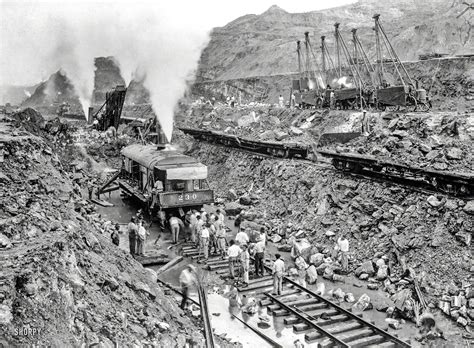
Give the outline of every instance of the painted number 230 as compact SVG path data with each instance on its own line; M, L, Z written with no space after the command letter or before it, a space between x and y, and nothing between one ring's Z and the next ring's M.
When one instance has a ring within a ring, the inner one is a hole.
M197 196L194 192L191 196L191 194L181 194L178 196L178 200L181 201L185 200L189 200L193 199L193 200L197 198Z

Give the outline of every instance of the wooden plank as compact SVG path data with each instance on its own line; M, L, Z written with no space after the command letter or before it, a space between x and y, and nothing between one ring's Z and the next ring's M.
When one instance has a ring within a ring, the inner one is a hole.
M157 270L157 274L159 274L167 270L177 264L183 260L183 256L177 256L171 260L166 264L159 269Z
M95 198L90 199L91 202L104 207L112 207L115 205L107 201L103 200L99 200Z
M144 266L155 265L164 265L170 262L171 261L169 257L159 256L137 256L136 259L139 262Z

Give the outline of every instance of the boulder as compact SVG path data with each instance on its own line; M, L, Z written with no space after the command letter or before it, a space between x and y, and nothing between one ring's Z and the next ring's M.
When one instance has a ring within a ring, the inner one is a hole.
M371 276L375 274L375 272L372 261L366 261L355 270L355 275L359 277L362 273L365 273Z
M366 294L363 294L352 307L354 310L358 311L362 311L367 310L371 308L371 301L370 297Z
M311 254L310 260L309 262L317 267L322 264L324 259L324 255L321 253L317 253L312 255Z
M227 193L227 196L228 200L233 201L237 200L238 198L238 196L234 189L229 189Z
M384 265L378 268L376 276L376 279L381 281L386 279L388 276L388 266Z
M316 269L314 265L312 265L306 269L306 277L309 284L313 284L316 283L318 276L317 270Z
M443 201L438 200L438 198L436 196L432 195L427 198L427 201L431 206L436 207L440 207L443 203Z
M345 301L349 303L353 303L355 300L355 298L353 294L351 293L346 293L344 299Z
M252 199L248 196L242 196L241 198L240 196L239 203L243 205L248 206L252 205L253 203Z
M277 141L281 141L286 139L289 138L289 134L285 132L281 131L277 131L273 132L275 133L275 138Z
M231 202L226 204L225 205L224 209L226 213L226 215L231 216L235 216L241 213L241 211L245 208L236 202Z
M303 257L299 256L300 257L297 257L295 261L295 265L297 269L306 269L308 268L308 264L306 262Z
M472 215L474 215L474 200L470 200L464 205L463 210L466 213Z
M5 304L0 304L0 324L5 326L9 324L12 321L13 317L11 310L11 308Z
M392 136L397 136L395 137L401 138L408 137L409 135L407 131L400 130L396 130L392 132Z
M12 243L11 243L9 238L5 235L1 233L0 234L0 249L8 249L12 247Z
M279 243L282 239L282 237L280 235L276 234L272 236L272 242L275 243Z
M333 297L338 300L341 301L344 299L345 295L344 291L341 289L340 288L336 289L333 293Z
M451 147L453 148L448 149L446 153L446 158L450 159L451 160L458 160L462 159L463 153L461 149L455 147Z
M303 130L300 129L296 127L292 126L290 127L290 131L292 134L297 136L303 134Z

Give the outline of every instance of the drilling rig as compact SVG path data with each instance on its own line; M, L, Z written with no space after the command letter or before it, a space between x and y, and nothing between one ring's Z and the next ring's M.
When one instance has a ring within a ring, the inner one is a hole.
M106 93L106 100L94 115L92 117L92 111L90 107L89 112L89 122L92 122L94 118L98 121L97 125L97 129L101 131L105 131L112 126L118 128L127 90L124 85L118 85L115 89L111 91ZM101 111L104 109L103 113Z
M422 111L426 111L430 109L431 105L426 90L420 87L418 81L414 81L409 74L397 55L380 22L380 15L376 14L372 17L375 21L376 50L377 58L376 81L378 85L377 94L377 104L378 108L384 110L387 108L393 111L397 110L401 107L414 106L414 112L418 109ZM396 76L394 83L396 85L390 85L387 79L387 74L384 68L384 62L392 63ZM383 56L384 48L388 55L387 59Z

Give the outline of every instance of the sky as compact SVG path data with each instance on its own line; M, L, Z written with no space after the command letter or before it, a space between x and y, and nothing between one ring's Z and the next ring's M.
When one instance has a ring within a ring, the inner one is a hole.
M57 62L49 57L57 47L51 47L56 35L69 37L73 40L99 39L102 34L96 30L107 31L107 37L116 40L121 40L119 27L125 31L130 26L132 35L136 33L135 29L143 23L143 13L147 13L149 9L159 12L167 23L167 27L177 27L179 33L206 34L214 27L221 26L245 14L260 14L275 4L290 13L312 11L356 2L352 0L240 0L236 1L196 0L163 0L145 1L98 0L27 1L0 0L0 84L29 85L45 79L57 69ZM93 42L90 49L99 55L114 54L104 42L102 51L99 43ZM72 43L61 43L61 48L68 48ZM79 43L87 49L87 42ZM151 15L147 20L153 21ZM174 35L170 32L164 35ZM114 30L118 35L114 36Z

